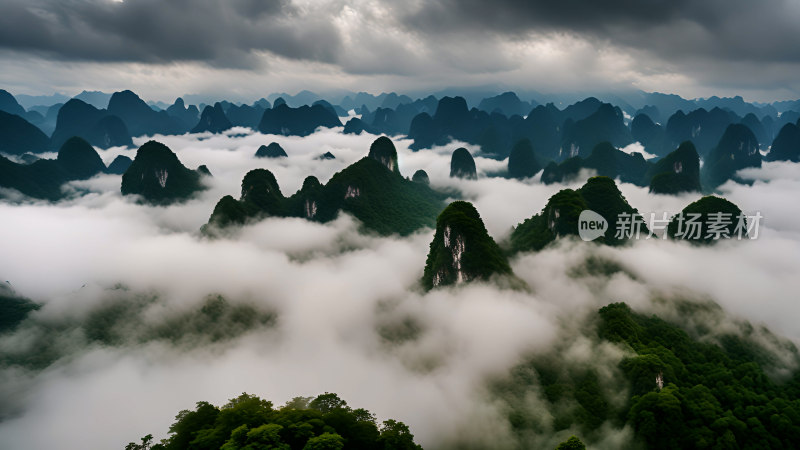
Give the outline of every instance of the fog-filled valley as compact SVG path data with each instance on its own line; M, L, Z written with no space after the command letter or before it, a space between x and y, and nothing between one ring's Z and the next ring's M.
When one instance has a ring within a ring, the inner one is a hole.
M39 305L0 335L0 441L4 448L119 448L149 433L164 439L176 413L202 400L219 406L244 391L281 405L295 397L334 392L355 407L368 408L381 421L392 417L408 425L416 442L426 448L553 448L575 434L593 449L644 446L642 423L626 418L630 397L656 388L656 378L643 392L624 362L645 351L628 341L609 338L609 315L598 316L599 309L623 301L640 320L656 315L700 345L712 345L738 355L755 355L753 364L790 395L798 381L800 332L795 292L800 291L800 218L793 204L800 185L797 162L776 161L743 170L717 188L717 193L749 214L763 215L757 239L729 240L706 246L670 239L642 239L623 245L602 245L566 235L539 250L508 253L514 283L497 276L428 290L420 283L435 230L426 225L409 234L376 233L345 210L324 222L268 214L212 236L201 231L221 197L243 195L242 180L251 169L268 168L286 198L300 190L310 174L326 185L334 175L365 157L377 134L344 134L341 127L321 128L306 136L273 135L238 126L224 131L133 138L133 147L119 146L96 150L106 166L121 154L136 159L136 149L152 139L166 145L188 169L205 165L212 175L200 178L204 188L187 200L160 206L120 192L121 175L103 173L64 184L60 201L36 200L9 189L3 190L0 273L7 284L0 293ZM595 171L589 167L569 181L544 184L541 175L519 179L503 176L508 160L483 156L478 145L457 141L416 151L411 138L393 137L400 176L408 178L422 168L445 205L457 199L473 203L490 236L506 250L513 228L540 211L560 189L579 189ZM699 192L663 194L617 179L622 196L641 213L676 213L702 196ZM460 146L475 154L476 179L451 177L451 153ZM589 375L592 395L602 399L601 415L579 396L553 394L550 376L561 377L561 390L583 392ZM276 141L289 156L282 158L255 158L257 148ZM665 384L678 382L678 364L661 354L668 368L657 369ZM317 158L328 151L335 159Z

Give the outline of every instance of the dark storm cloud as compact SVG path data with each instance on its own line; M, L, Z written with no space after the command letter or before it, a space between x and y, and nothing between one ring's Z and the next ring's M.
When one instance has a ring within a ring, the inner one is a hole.
M403 22L408 28L431 34L490 32L511 37L534 33L566 32L645 50L649 50L668 58L703 56L722 59L779 62L800 62L800 48L792 43L800 41L800 3L795 0L766 0L762 1L740 0L620 0L598 1L572 0L500 0L489 2L481 0L444 0L424 2L420 7L403 12Z
M322 14L316 16L302 15L287 1L236 0L224 2L213 0L130 0L122 2L107 0L76 0L62 1L40 0L10 0L0 3L0 47L18 51L38 53L63 60L142 62L202 61L217 66L247 66L247 56L254 51L267 51L284 57L329 62L333 60L340 47L340 34Z

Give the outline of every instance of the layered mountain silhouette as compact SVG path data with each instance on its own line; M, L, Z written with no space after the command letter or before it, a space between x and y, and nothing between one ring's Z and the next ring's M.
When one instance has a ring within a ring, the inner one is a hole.
M475 280L487 280L496 275L512 275L512 271L504 253L488 233L478 212L470 202L456 201L446 207L436 219L436 231L427 258L422 280L423 288L428 289L459 284Z
M167 135L181 134L187 131L183 124L169 115L167 111L155 111L133 92L129 90L115 92L111 97L108 104L108 113L122 119L132 136L151 136L156 134Z
M373 134L379 134L383 133L391 135L400 134L408 134L412 122L415 116L421 113L426 113L431 114L436 110L438 102L436 98L432 96L412 101L406 97L403 102L395 102L391 101L394 97L399 100L399 96L388 95L382 104L371 111L365 105L361 110L360 126L363 130ZM352 129L357 126L356 123L351 126Z
M650 179L650 192L661 194L676 194L686 192L701 192L699 155L691 141L686 141L675 150L659 160L651 166L648 175Z
M663 128L655 123L647 113L639 113L632 120L630 126L632 139L642 144L647 151L659 155L664 146L665 134Z
M122 176L121 193L125 195L138 195L145 202L158 205L168 204L189 199L204 188L201 182L201 176L198 172L186 168L179 160L176 154L163 144L155 141L148 141L137 150L136 156L132 163Z
M649 232L643 220L635 208L631 207L616 185L613 179L602 176L590 178L579 190L563 189L551 197L542 211L517 225L510 236L510 245L512 252L537 251L561 237L579 235L579 216L585 210L590 210L600 215L607 223L606 231L593 242L618 245L636 237L634 234L617 235L617 229L626 226L626 221L633 222L635 216L643 239Z
M279 105L277 99L272 109L265 110L258 127L259 131L266 134L305 136L311 134L319 127L329 128L343 126L336 114L321 104L310 106L302 106L298 108L291 108L284 103Z
M733 178L737 170L749 167L761 167L762 160L757 139L749 128L742 124L733 124L728 126L716 147L708 154L703 169L703 179L706 186L712 189Z
M247 127L253 129L257 129L264 112L269 106L269 102L264 100L265 103L261 104L257 102L252 105L237 105L227 102L221 102L224 113L233 126L238 126Z
M364 132L372 134L379 134L377 130L371 126L365 123L362 119L354 117L346 122L343 131L344 134L355 134L359 135Z
M124 155L118 155L107 168L107 173L121 175L125 173L132 163L133 161L132 159Z
M195 127L191 129L191 133L200 133L204 132L219 133L223 132L233 127L232 123L227 117L221 105L218 101L214 106L206 106L202 113L199 121Z
M72 137L64 143L58 153L57 161L67 173L71 179L87 179L97 174L105 171L106 167L98 154L90 144L82 138L76 137Z
M489 113L498 112L508 117L515 115L523 116L528 114L534 106L529 102L525 102L521 101L515 92L506 92L496 96L485 98L478 104L478 109Z
M542 168L535 155L533 145L529 139L525 138L517 142L511 150L508 160L508 174L511 178L522 179L531 177L541 170Z
M622 181L644 186L648 184L649 180L645 180L649 165L640 153L628 154L616 148L609 142L602 142L594 147L588 157L575 156L559 164L551 162L545 167L541 178L542 182L546 184L567 182L576 179L582 169L592 169L597 175L615 178L619 177Z
M183 98L178 97L174 103L165 110L167 114L178 121L182 129L189 130L193 128L198 122L200 114L198 108L194 105L186 106Z
M769 153L765 156L765 160L770 161L785 161L800 162L800 126L795 124L785 124L772 143Z
M6 90L0 89L0 111L8 113L8 114L17 115L21 117L24 117L27 111L19 104L14 96Z
M723 110L717 107L708 111L702 108L692 111L687 114L679 111L669 118L666 127L663 148L667 151L676 147L681 143L688 140L693 142L701 156L707 155L717 144L722 137L729 125L740 121L734 113ZM663 150L655 154L663 154Z
M241 224L266 217L301 217L313 221L326 222L335 218L340 211L347 212L360 220L365 228L383 234L408 234L422 227L434 225L437 213L442 209L444 196L430 189L427 185L406 179L396 169L396 153L387 152L387 143L379 138L373 145L369 156L365 157L334 175L327 184L323 185L314 177L308 177L299 191L290 197L283 195L273 174L265 169L254 169L243 178L241 195L238 201L229 195L219 201L204 229L206 233L213 234L230 225ZM389 156L389 161L394 161L394 168L390 167L381 160L381 156Z
M89 178L106 170L105 166L97 153L88 142L78 137L74 137L67 140L59 150L57 159L39 159L29 164L18 164L0 155L0 187L15 189L23 194L33 198L55 201L62 199L64 195L61 189L62 185L69 181Z
M41 130L18 115L10 113L4 111L0 111L0 153L15 155L20 155L26 153L39 153L47 151L50 145L50 140Z
M95 146L102 148L106 148L114 146L134 146L128 128L121 118L104 110L100 110L88 104L76 99L71 99L59 109L56 127L51 138L51 148L59 148L68 139L74 136L79 136Z
M288 157L288 156L284 149L276 142L271 142L268 146L262 145L256 150L255 156L261 158L277 158Z
M591 115L575 122L569 119L563 124L563 135L561 151L561 157L587 156L599 142L608 142L617 147L623 147L633 142L629 130L625 125L622 110L604 102Z

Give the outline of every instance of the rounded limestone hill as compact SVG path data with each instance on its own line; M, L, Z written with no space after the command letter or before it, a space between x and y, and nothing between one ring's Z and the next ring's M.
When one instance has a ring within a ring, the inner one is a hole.
M508 160L508 173L511 178L520 179L529 178L533 176L542 169L542 168L535 155L533 146L530 140L526 138L517 142L511 150Z
M98 154L92 146L85 140L79 137L71 137L60 148L57 156L57 160L72 179L87 179L97 174L105 171L106 167Z
M650 192L661 194L677 194L685 192L697 192L701 191L700 176L700 167L699 156L694 145L691 141L685 141L674 151L663 157L652 166L649 172L650 178Z
M667 229L668 238L675 240L684 240L696 244L712 244L719 240L736 239L747 239L747 221L742 215L741 209L733 203L723 198L711 195L703 197L687 206L669 222Z
M202 113L199 121L195 127L191 131L192 133L211 132L216 134L221 133L233 127L230 121L227 117L222 107L221 103L217 102L212 106L206 106Z
M457 178L469 179L473 180L477 179L477 174L475 161L470 153L466 148L460 147L454 151L451 157L451 164L450 177Z
M505 256L500 248L488 233L478 212L470 202L456 201L446 207L439 215L436 222L436 230L427 259L422 281L424 288L429 290L436 287L458 284L475 280L486 280L495 275L512 275L512 271Z
M133 160L128 157L124 155L118 155L107 168L107 173L113 174L120 175L124 174L130 166L132 164Z
M387 136L381 136L372 143L369 150L368 157L376 160L388 168L391 172L399 173L397 151L392 141Z
M788 123L782 127L774 141L768 154L766 155L765 160L770 161L785 161L800 162L800 126L792 123Z
M428 175L426 171L421 169L415 172L412 177L412 181L423 184L428 185L430 184L430 180Z
M18 115L8 113L4 111L0 110L0 153L4 153L14 155L20 155L26 153L38 153L47 151L50 144L49 139L41 130Z
M121 191L123 195L138 195L147 203L163 205L188 199L204 188L200 181L201 175L196 171L187 168L181 163L176 154L165 145L156 141L149 141L140 147L133 162L122 177Z
M276 142L271 142L268 146L261 145L255 153L255 157L262 158L279 158L288 157L288 156L284 149Z
M241 200L248 209L255 208L259 211L267 215L283 215L283 210L282 203L284 198L277 181L273 173L266 169L255 169L248 172L242 180Z
M579 216L585 210L590 210L600 215L606 222L607 227L602 235L595 239L594 242L612 245L619 245L636 238L636 229L640 238L647 237L648 229L638 211L629 204L612 178L603 176L591 177L579 190L563 189L551 197L543 210L537 214L517 225L512 232L510 239L512 253L524 251L537 251L559 238L570 235L579 236ZM625 234L618 234L619 229L627 230ZM638 224L635 228L628 224L633 224L634 220Z
M713 189L733 178L738 170L749 167L761 167L762 161L758 140L750 129L742 124L733 124L728 126L717 145L709 154L704 163L704 184L709 188Z
M542 212L527 219L515 227L510 237L510 241L512 252L529 251L538 251L559 237L578 234L578 222L580 214L583 210L588 209L586 202L578 191L570 189L564 189L551 196Z

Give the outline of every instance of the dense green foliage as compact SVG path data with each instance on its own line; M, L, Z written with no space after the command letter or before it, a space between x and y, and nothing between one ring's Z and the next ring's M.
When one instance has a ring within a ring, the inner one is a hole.
M510 237L510 243L513 252L540 250L546 245L561 236L570 235L577 235L578 229L578 219L581 212L587 208L586 202L577 190L564 189L551 196L542 212L531 217L516 226Z
M578 220L581 212L586 209L592 210L605 218L609 225L603 236L599 237L595 242L617 245L627 241L631 236L617 237L617 226L623 226L620 218L621 214L638 216L638 211L630 206L611 178L601 176L591 178L578 190L564 189L552 196L541 213L537 214L517 225L510 236L510 246L512 252L539 250L549 243L560 237L570 235L578 235ZM644 236L647 232L647 227L642 223L640 229Z
M699 326L690 326L692 315L720 314L719 308L689 302L678 304L679 316L668 322L658 317L635 313L624 303L611 304L603 308L591 319L596 325L595 349L612 344L626 350L615 370L600 369L608 356L597 355L597 366L564 358L561 347L534 357L514 369L511 375L495 384L493 392L510 406L508 420L523 443L529 433L557 433L578 429L589 444L606 438L609 425L615 428L633 427L636 443L653 449L794 448L800 437L800 375L797 371L798 351L793 345L746 324L739 324L720 333L713 332L705 321L698 321ZM770 341L777 344L784 355L776 359L763 343ZM553 414L551 422L530 409L532 404ZM532 403L531 395L541 396L541 400ZM792 362L784 362L788 354Z
M152 446L152 450L182 450L186 449L227 450L246 450L269 449L292 450L338 450L342 449L397 450L419 450L408 427L401 422L389 419L378 425L375 416L366 409L353 409L335 394L326 393L313 398L296 397L281 408L274 408L272 402L244 393L219 408L207 402L198 402L194 411L184 410L179 413L169 430L171 435L159 444ZM143 447L131 442L128 448L139 449ZM153 438L149 435L142 438L143 444Z
M672 219L668 225L667 232L671 239L680 239L699 244L709 244L719 239L727 239L738 238L740 233L743 240L748 237L746 223L739 223L742 212L739 207L726 199L714 196L705 196L684 208L681 213ZM691 221L697 222L697 226L691 225ZM713 229L719 229L719 232L714 232ZM692 215L698 215L695 220ZM723 226L714 225L715 223Z
M777 383L767 375L762 359L764 354L755 341L748 341L735 335L722 336L717 344L691 338L684 330L661 319L635 314L625 304L612 304L600 310L601 322L599 333L603 338L629 346L637 355L622 361L621 367L632 387L632 395L626 419L650 448L792 448L800 439L800 405L797 376L789 383ZM661 390L655 385L656 375L662 375L664 386Z
M570 438L558 445L555 450L585 450L586 448L580 439L573 435Z
M496 274L503 275L511 275L511 269L505 256L499 247L488 233L479 214L472 204L464 201L457 201L452 203L437 217L436 232L430 246L422 281L423 286L427 289L464 282L476 279L485 280Z
M123 195L139 195L144 201L154 204L167 204L188 199L204 188L200 181L201 175L197 172L186 168L179 160L176 154L163 144L155 141L149 141L138 149L136 156L134 160L122 177L121 191Z
M405 236L424 226L434 227L436 216L443 206L443 195L435 192L426 184L414 182L403 177L396 169L396 151L392 157L389 150L376 150L377 158L365 157L334 175L326 185L321 185L315 177L308 177L299 191L290 197L284 197L272 173L265 169L255 169L247 174L242 183L242 195L239 202L228 195L219 201L204 231L212 235L228 225L239 224L269 216L280 217L300 217L315 221L326 222L334 219L340 211L348 212L361 221L365 228L384 235L397 233ZM393 170L379 160L382 154L395 165ZM381 141L389 138L377 138Z

